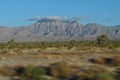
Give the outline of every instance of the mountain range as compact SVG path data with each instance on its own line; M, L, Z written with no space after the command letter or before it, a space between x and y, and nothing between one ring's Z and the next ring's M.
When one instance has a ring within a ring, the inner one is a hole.
M79 40L84 39L91 40L96 39L97 36L102 34L106 34L110 39L120 39L120 25L114 26L107 26L95 23L90 23L85 25L81 24L76 21L71 21L48 19L41 19L43 20L38 20L38 21L29 26L13 27L5 27L1 26L0 29L0 42L6 42L12 39L14 39L16 41L20 42L37 41L52 41L75 40Z

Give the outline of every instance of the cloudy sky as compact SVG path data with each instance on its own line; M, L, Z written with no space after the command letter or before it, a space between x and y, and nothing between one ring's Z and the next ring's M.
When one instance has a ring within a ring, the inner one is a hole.
M33 22L28 19L37 18L48 16L52 16L59 17L57 16L63 17L67 17L71 18L75 17L79 17L79 23L83 24L92 23L97 23L105 25L111 25L109 26L116 25L120 25L120 0L0 0L0 26L20 26L29 25L33 23Z

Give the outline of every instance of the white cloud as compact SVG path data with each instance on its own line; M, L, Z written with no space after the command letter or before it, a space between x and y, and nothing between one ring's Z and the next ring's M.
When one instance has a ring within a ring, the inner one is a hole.
M83 16L79 17L74 17L70 18L66 17L55 16L51 16L41 17L38 16L36 17L29 18L30 21L34 21L38 22L43 21L49 21L47 20L52 21L65 21L72 22L76 22L80 20L87 20L91 18L89 17L85 16L87 17Z

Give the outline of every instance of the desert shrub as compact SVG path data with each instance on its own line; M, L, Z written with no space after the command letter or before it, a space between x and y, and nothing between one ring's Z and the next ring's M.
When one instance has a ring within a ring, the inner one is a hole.
M31 66L27 66L29 67L26 67L22 74L20 76L20 80L47 80L42 76L45 75L45 70L43 68Z
M114 56L113 58L112 65L116 66L120 66L120 56Z
M93 80L115 80L114 76L106 73L98 73L94 75Z
M95 63L101 64L105 64L105 59L102 57L97 58L95 59Z
M56 62L58 63L51 64L50 67L50 74L55 77L71 78L69 77L71 77L73 73L73 69L72 69L71 65L67 64L69 63L63 62Z

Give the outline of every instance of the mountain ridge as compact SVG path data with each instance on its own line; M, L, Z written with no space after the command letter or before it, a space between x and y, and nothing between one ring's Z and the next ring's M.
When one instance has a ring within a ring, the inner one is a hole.
M111 39L120 39L120 25L114 26L106 26L99 24L95 23L91 23L84 25L81 24L74 20L72 21L65 20L67 21L59 20L55 20L51 19L53 20L43 19L45 20L40 20L35 23L33 23L33 24L29 26L15 27L14 28L10 27L0 27L0 42L6 42L10 40L11 39L13 39L18 42L22 42L37 41L58 41L65 40L63 41L70 40L77 40L84 39L91 40L95 39L98 35L105 34Z

